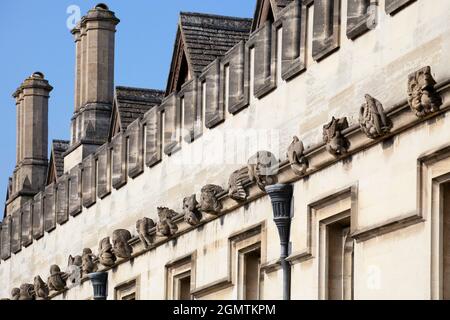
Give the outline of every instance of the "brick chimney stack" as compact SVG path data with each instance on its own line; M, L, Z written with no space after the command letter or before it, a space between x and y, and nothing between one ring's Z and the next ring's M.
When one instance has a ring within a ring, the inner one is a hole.
M98 4L89 11L72 31L76 46L76 56L75 109L72 121L72 144L65 157L65 171L69 170L89 154L94 152L101 145L107 141L113 100L114 86L114 54L116 26L121 21L115 17L115 13L109 10L108 6L104 4Z
M16 208L30 199L44 187L48 162L48 104L49 94L53 89L41 72L35 72L23 82L13 95L16 101L17 113L17 129L16 133L17 137L16 152L17 159L12 181L12 188L10 197L7 202L7 212Z

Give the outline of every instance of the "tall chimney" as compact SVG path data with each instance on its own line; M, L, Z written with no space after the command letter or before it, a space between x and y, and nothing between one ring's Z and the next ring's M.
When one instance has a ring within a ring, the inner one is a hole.
M75 40L77 53L76 57L75 111L72 120L72 144L65 156L64 170L68 171L85 157L96 150L99 146L106 142L108 137L114 90L114 54L116 26L121 21L115 17L115 13L109 10L108 6L104 4L98 4L81 19L80 24L72 30Z
M13 189L7 204L7 212L10 212L9 208L13 207L13 210L28 200L42 189L45 184L46 174L48 163L48 104L49 94L53 88L49 84L41 72L35 72L23 82L13 95L16 100L17 112L17 162L13 177Z

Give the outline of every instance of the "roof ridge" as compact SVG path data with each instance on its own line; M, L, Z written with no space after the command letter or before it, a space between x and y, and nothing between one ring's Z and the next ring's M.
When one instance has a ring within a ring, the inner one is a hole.
M188 12L180 11L180 16L183 15L197 16L213 18L219 18L231 20L247 21L251 21L254 19L250 18L242 17L230 16L214 14L205 13L193 12Z
M138 91L136 90L147 91L162 92L164 93L165 91L160 89L146 88L137 87L123 86L115 86L115 89L124 90L133 90Z

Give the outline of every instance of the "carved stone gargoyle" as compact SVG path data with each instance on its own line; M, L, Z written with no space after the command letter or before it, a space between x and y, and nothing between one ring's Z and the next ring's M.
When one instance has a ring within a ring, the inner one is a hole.
M113 251L116 257L127 259L131 257L133 251L132 247L128 242L132 237L130 232L128 230L124 229L118 229L113 232L112 240L113 246Z
M245 181L249 180L248 167L245 167L238 170L234 171L231 175L229 179L228 186L228 193L229 197L238 202L244 201L247 199L248 195L247 191L244 187Z
M35 295L34 290L34 286L31 284L29 284L25 283L20 286L20 295L18 300L34 300Z
M443 102L441 97L435 89L436 82L431 73L431 67L427 66L409 75L408 80L408 102L413 112L420 118L424 117L439 110L439 109Z
M98 268L96 263L94 261L96 258L91 249L89 248L85 248L84 250L83 248L82 259L82 274L85 275L91 273L96 272Z
M175 234L178 230L178 226L173 222L173 218L177 216L176 212L168 208L164 207L158 207L157 209L158 213L159 221L157 222L156 229L158 235L161 236L165 237L169 237Z
M348 122L346 117L338 119L337 120L334 116L331 121L323 127L323 140L326 144L326 150L333 155L337 157L342 155L346 153L350 147L350 143L346 137L341 132L349 127Z
M361 106L359 116L359 124L362 132L372 139L376 139L381 137L389 133L392 127L392 123L387 116L382 105L379 101L368 94L366 94L365 97L366 102Z
M48 278L47 284L50 291L62 292L65 288L66 290L66 280L68 276L65 272L61 272L60 267L57 265L52 265L50 268L50 275Z
M78 255L74 257L71 254L68 259L68 280L73 284L81 280L82 268L81 270L82 264L82 257Z
M106 267L112 267L115 263L116 259L117 259L113 251L113 248L110 242L110 237L105 237L100 241L99 246L99 263Z
M199 208L201 212L203 212L215 215L219 214L222 209L222 203L218 198L219 194L224 192L223 188L217 185L208 184L204 186L201 190L200 203Z
M303 142L299 140L298 136L294 136L292 142L288 148L287 153L287 157L289 161L291 168L296 175L301 176L305 174L308 168L309 164L307 159L304 153L304 147Z
M42 279L39 275L34 277L34 291L36 300L47 300L49 295L49 290L48 286Z
M18 288L13 288L11 291L11 300L19 300L20 296L20 289Z
M144 245L145 248L148 248L153 242L153 238L150 234L150 229L154 228L155 224L153 220L149 218L145 217L136 222L136 230L138 234L140 240Z
M196 199L196 195L194 194L189 197L185 197L183 200L183 210L184 218L185 222L186 222L191 225L194 226L199 224L202 218L202 214L199 210L199 204Z
M267 151L259 151L248 160L248 173L250 182L255 182L262 191L265 192L265 187L273 184L277 183L277 175L279 168L279 162L275 156L271 152Z

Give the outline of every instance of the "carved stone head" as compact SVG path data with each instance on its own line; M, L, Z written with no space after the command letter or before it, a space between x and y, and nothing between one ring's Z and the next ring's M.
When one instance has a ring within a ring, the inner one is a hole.
M308 167L308 161L304 154L304 146L302 141L295 135L292 142L288 148L287 155L291 168L295 174L300 176L305 174Z
M349 127L348 122L346 117L338 119L332 116L332 120L328 124L324 125L323 130L323 140L326 144L326 148L328 152L335 156L339 156L345 154L348 150L350 146L350 143L346 137L341 132Z
M408 80L408 102L411 108L418 117L423 117L439 110L439 108L442 104L442 98L436 91L434 87L436 83L431 73L431 67L427 66L409 75Z
M248 163L248 172L250 181L255 182L261 190L265 192L265 186L275 184L277 180L277 174L279 170L279 161L271 152L267 151L258 151L256 154L249 158Z
M196 199L196 195L194 194L192 195L184 198L183 201L183 208L184 220L189 224L194 226L198 224L202 217L201 211L200 213L198 209L199 205L199 204Z
M34 286L31 284L22 284L20 287L20 295L19 300L33 300L34 298Z
M60 267L57 265L52 265L50 268L50 275L57 275L61 273Z
M132 253L132 248L128 243L128 241L132 238L131 234L128 230L124 229L118 229L120 230L115 230L113 233L112 239L113 245L113 250L116 256L122 258L127 258L131 257Z
M11 291L11 300L19 300L20 296L20 289L18 288L13 288Z
M221 211L222 207L222 203L218 200L218 195L223 192L223 188L216 185L209 184L204 186L201 190L200 205L200 211L212 214L217 214Z

